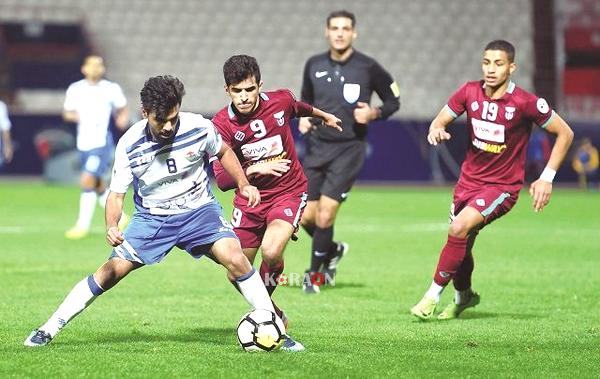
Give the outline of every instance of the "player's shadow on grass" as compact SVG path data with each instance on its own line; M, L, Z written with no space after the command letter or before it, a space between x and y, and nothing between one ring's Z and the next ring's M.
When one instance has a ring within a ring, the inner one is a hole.
M475 310L471 312L466 311L460 315L460 319L464 320L475 319L484 319L488 318L505 319L514 319L523 320L544 318L537 314L517 313L505 313L501 312L497 313L489 312L482 312Z
M349 288L364 288L368 286L364 283L360 282L345 282L341 283L337 283L334 285L329 285L324 287L325 290L331 290Z
M75 341L69 341L66 345L74 346L79 345L83 346L87 345L108 344L116 344L123 343L130 344L141 343L164 342L197 343L202 343L214 345L223 345L232 346L232 341L236 341L235 337L236 333L235 328L202 327L204 328L194 328L182 330L178 333L164 334L160 334L148 333L140 331L134 331L130 333L106 333L93 338L80 339Z

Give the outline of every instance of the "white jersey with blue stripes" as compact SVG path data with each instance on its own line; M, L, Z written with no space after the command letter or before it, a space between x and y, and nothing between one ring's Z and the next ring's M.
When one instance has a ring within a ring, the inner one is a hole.
M179 214L195 209L214 200L210 187L207 171L208 157L216 155L221 150L222 140L211 121L198 114L184 112L180 112L176 132L173 140L167 143L156 142L151 135L146 119L136 122L121 138L116 146L115 160L110 190L117 193L126 193L129 185L133 183L135 204L138 212L160 215Z

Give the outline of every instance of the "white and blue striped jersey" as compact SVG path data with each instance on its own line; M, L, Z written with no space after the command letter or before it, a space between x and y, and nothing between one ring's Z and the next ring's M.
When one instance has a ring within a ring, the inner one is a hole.
M136 122L121 138L116 146L115 160L110 190L117 193L126 193L129 185L133 182L135 206L138 212L160 215L180 214L195 209L214 200L210 185L207 171L208 157L218 154L222 145L222 140L211 121L198 114L184 112L180 112L175 135L172 141L166 144L157 142L152 137L146 119Z
M81 151L87 151L105 146L109 137L108 132L110 120L114 110L122 108L126 106L127 102L120 86L116 83L103 79L95 84L91 84L88 80L83 79L71 84L67 89L64 104L64 110L69 111L76 111L79 117L79 121L77 127L77 149Z

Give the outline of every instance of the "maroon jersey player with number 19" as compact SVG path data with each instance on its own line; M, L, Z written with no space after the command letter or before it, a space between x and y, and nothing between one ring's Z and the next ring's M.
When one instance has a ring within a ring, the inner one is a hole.
M278 279L284 268L283 253L285 246L296 230L306 202L307 181L295 150L290 124L292 118L308 116L321 118L327 126L341 131L341 121L333 115L296 100L290 91L284 90L269 92L260 92L262 85L259 67L255 59L245 55L237 55L228 59L223 66L226 93L231 97L231 103L216 114L212 120L224 140L235 152L250 182L260 190L261 204L256 207L249 207L246 200L236 191L232 221L237 236L248 259L253 262L260 246L262 253L260 272L270 296L276 288ZM218 162L214 160L213 167L219 188L224 190L236 187ZM290 351L304 351L303 345L286 335L282 349ZM274 308L287 326L287 317L274 303Z
M471 289L471 277L474 266L472 250L478 231L493 221L509 212L517 200L519 192L523 184L526 149L533 123L557 137L547 165L540 178L531 184L530 193L533 198L533 208L537 212L547 205L551 194L554 175L565 157L573 138L573 132L557 113L552 111L545 100L523 90L510 81L510 76L516 68L514 61L515 49L508 41L497 40L489 43L485 48L482 64L484 80L466 83L453 95L431 124L427 138L430 144L435 145L451 138L445 128L456 118L466 111L469 134L469 146L454 193L447 243L442 250L431 286L420 302L411 309L411 313L421 319L429 319L433 315L441 294L447 284L452 280L456 291L454 300L438 315L438 319L446 320L458 317L462 311L479 303L481 297Z

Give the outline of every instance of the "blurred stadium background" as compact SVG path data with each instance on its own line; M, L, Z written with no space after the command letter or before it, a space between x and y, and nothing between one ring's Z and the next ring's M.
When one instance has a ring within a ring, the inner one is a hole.
M226 104L221 69L223 61L232 54L245 53L256 56L261 64L266 89L287 87L299 95L303 65L307 57L327 49L323 35L326 14L341 7L356 12L359 37L355 45L360 50L375 57L388 69L400 84L402 107L389 121L375 123L371 129L369 157L359 179L374 182L452 182L456 177L464 148L462 143L449 144L447 149L434 154L424 143L428 123L454 90L465 81L480 78L479 60L483 46L492 39L501 38L512 41L516 45L518 70L514 78L518 85L547 98L575 130L577 139L588 136L596 146L600 146L600 2L592 0L507 0L500 2L471 1L351 0L257 0L252 2L231 0L127 0L1 0L0 5L0 97L8 103L16 151L14 161L2 169L2 175L45 175L48 180L68 181L76 179L78 163L73 147L74 126L63 123L60 117L66 86L81 77L79 69L83 55L93 51L105 57L107 77L123 86L133 114L138 117L139 90L149 76L168 73L180 77L188 88L183 108L210 116ZM548 153L546 137L533 139L529 175L537 176L539 158ZM578 178L567 161L558 175L559 181L575 182ZM302 152L302 141L299 137L298 148ZM456 139L462 137L458 126Z

